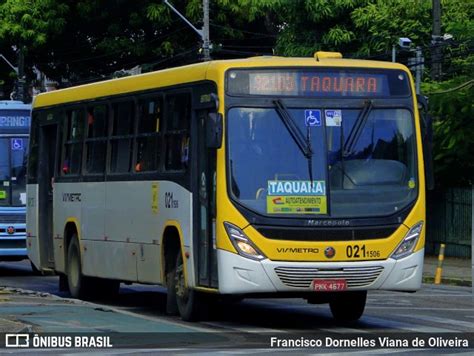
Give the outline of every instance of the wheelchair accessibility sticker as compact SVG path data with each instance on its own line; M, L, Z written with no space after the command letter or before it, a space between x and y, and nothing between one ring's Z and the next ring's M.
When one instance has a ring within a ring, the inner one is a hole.
M23 141L22 139L14 138L11 141L11 149L14 150L23 150Z
M306 126L321 126L321 110L305 110L305 120Z

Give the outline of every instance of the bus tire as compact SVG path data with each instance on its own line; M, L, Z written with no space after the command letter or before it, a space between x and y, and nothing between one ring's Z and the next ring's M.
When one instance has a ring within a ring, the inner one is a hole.
M186 282L184 274L184 265L181 251L179 249L177 256L173 281L176 299L177 308L181 317L184 321L194 321L205 316L202 314L205 313L205 305L201 306L202 296L196 291L186 287Z
M357 321L362 315L364 311L367 297L367 291L352 291L348 292L342 292L334 294L329 303L331 312L333 316L337 321L346 322L350 322Z
M175 265L167 272L166 279L167 292L166 305L166 313L169 315L178 315L179 313L176 296L175 278L176 270L176 265Z
M82 275L82 271L80 249L78 240L76 234L74 234L71 239L68 249L67 268L67 278L69 290L72 297L80 299L84 299L91 296L92 287L92 283L90 279Z

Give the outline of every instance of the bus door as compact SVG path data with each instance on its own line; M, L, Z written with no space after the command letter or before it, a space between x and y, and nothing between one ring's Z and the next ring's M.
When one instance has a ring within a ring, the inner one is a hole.
M57 154L58 150L57 146L58 124L49 124L40 127L40 132L39 143L40 147L39 154L40 158L39 165L45 168L39 170L38 180L39 188L39 202L38 206L39 216L38 215L39 229L40 259L41 267L46 268L54 268L53 239L53 194L55 170L57 160L58 160Z
M198 173L196 179L198 179L197 185L198 189L197 195L197 210L198 262L198 285L217 288L218 284L215 223L216 219L216 149L208 148L206 141L206 135L209 110L201 110L197 112L198 135Z

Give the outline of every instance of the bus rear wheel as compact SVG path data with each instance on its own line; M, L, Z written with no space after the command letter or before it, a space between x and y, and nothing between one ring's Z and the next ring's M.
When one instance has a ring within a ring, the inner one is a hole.
M334 294L329 303L331 312L333 316L337 321L346 322L350 322L357 321L362 315L364 311L366 303L367 295L367 291L351 291L349 292L342 292Z
M202 296L196 291L187 287L184 272L184 265L181 251L178 251L174 273L174 278L172 283L176 297L177 308L182 319L186 321L194 321L205 316L205 311L206 309L202 302Z
M70 293L72 297L82 299L86 298L90 295L92 284L90 279L82 275L82 271L80 249L78 240L77 235L73 235L70 243L68 248L67 263L67 280Z

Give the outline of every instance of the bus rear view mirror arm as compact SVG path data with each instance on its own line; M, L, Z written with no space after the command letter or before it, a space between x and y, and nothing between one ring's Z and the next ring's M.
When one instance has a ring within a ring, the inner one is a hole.
M208 148L215 148L217 149L221 147L222 141L223 130L222 115L219 113L212 112L208 114L208 119L206 125L206 143Z

